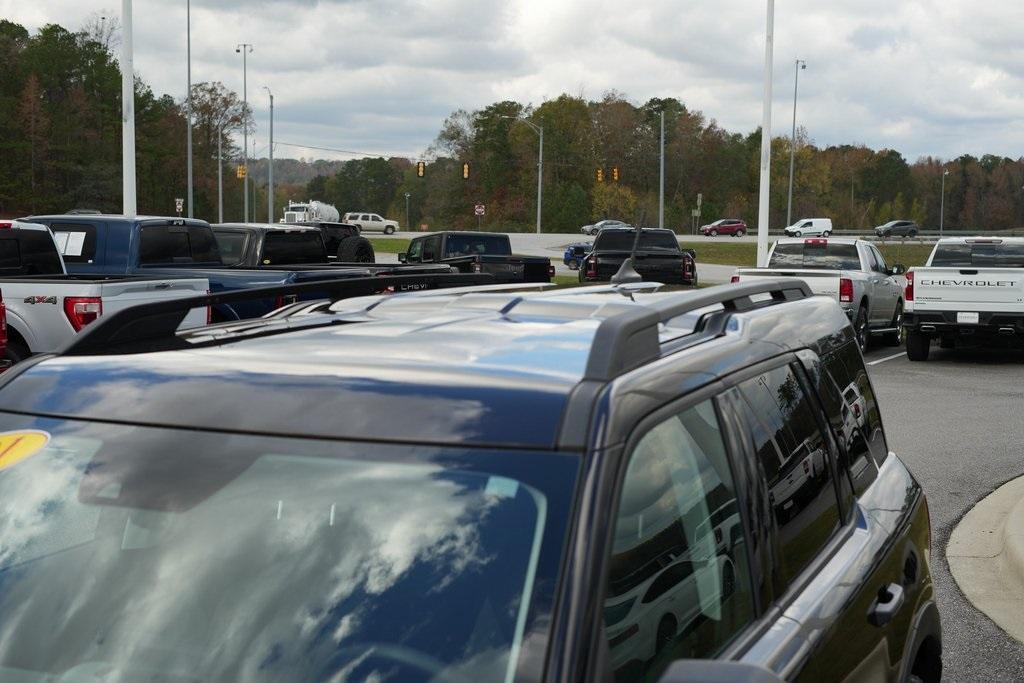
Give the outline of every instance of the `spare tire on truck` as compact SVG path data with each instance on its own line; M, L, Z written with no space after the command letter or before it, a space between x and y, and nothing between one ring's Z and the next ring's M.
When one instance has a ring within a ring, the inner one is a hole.
M346 262L371 263L375 262L375 253L372 245L367 238L353 235L342 239L338 248L337 255L339 261Z

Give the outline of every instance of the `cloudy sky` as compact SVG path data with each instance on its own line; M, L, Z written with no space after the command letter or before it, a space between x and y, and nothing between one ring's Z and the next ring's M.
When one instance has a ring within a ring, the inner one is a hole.
M766 4L759 0L273 0L192 0L193 81L220 80L241 91L243 66L234 46L242 41L256 45L249 59L249 94L258 116L257 151L266 155L266 84L275 93L275 139L304 145L417 157L431 142L445 117L457 108L474 109L504 98L537 104L565 92L596 99L608 90L618 90L638 104L651 97L677 97L731 131L748 132L760 125ZM1024 4L1019 0L787 0L776 9L774 134L787 135L791 124L794 58L806 59L809 68L801 73L799 121L819 145L853 143L896 149L908 157L993 153L1017 158L1024 155ZM186 82L185 0L135 0L135 68L157 91L183 96ZM52 21L76 30L92 14L120 15L118 0L0 0L0 15L33 29ZM351 156L281 145L276 156L343 158Z

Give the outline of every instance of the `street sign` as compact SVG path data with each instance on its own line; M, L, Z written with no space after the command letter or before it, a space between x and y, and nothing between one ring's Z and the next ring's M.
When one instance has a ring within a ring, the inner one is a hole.
M697 198L697 206L699 210L702 205L702 193L698 193Z
M700 215L700 210L698 209L693 209L691 213L692 217L699 217Z
M238 165L236 171L236 177L239 179L244 179L246 176L246 166L242 165Z
M175 209L178 215L180 216L183 210L184 202L184 198L175 198Z
M474 210L475 216L485 216L485 204L476 204Z

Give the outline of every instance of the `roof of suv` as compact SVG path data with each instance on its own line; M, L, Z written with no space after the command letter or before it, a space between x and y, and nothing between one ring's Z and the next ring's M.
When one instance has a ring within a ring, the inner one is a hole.
M790 348L805 348L849 325L834 301L810 297L803 282L788 281L729 286L737 297L715 304L716 288L687 293L650 291L658 285L600 286L548 292L445 290L344 299L314 312L221 324L178 334L178 349L101 355L76 355L74 349L8 373L0 386L0 410L107 421L287 435L554 449L574 390L587 381L602 386L671 352L690 353L701 384ZM706 353L721 354L726 346L730 352L712 363ZM316 302L296 305L317 310ZM105 325L115 325L117 313Z

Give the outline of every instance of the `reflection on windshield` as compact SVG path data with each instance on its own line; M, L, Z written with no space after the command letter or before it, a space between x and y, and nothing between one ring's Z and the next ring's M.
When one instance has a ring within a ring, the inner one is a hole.
M856 246L851 244L828 243L827 245L810 245L803 243L777 243L771 257L769 264L769 268L797 268L839 270L860 270L860 262Z
M988 267L1019 268L1024 267L1024 243L979 243L977 244L942 244L937 246L930 265L936 267Z
M625 231L602 231L598 236L595 246L595 250L624 251L632 251L636 237L636 230ZM649 231L645 229L640 236L639 249L664 249L679 252L679 246L673 234L669 232Z
M101 676L103 680L376 680L415 681L452 676L473 680L509 680L525 627L547 504L545 495L513 478L419 462L344 459L356 446L189 432L187 453L173 430L45 423L54 438L44 451L0 473L0 613L0 681L21 675L40 681L42 675ZM376 449L359 445L356 455Z

